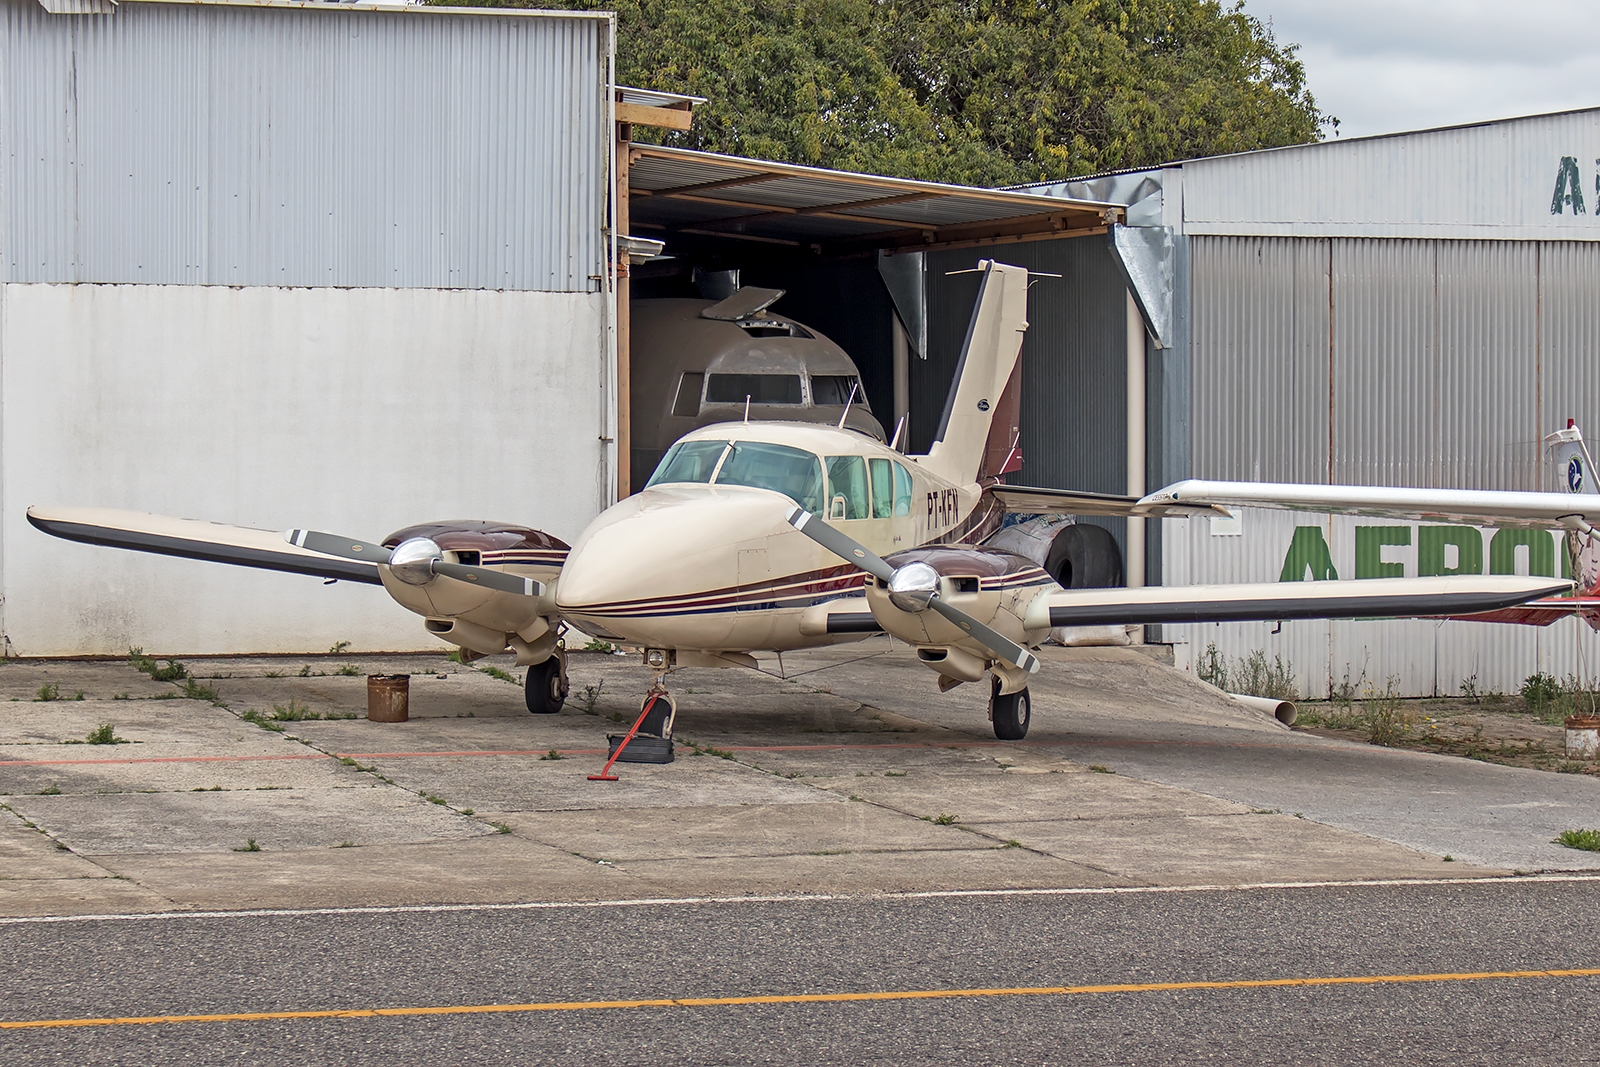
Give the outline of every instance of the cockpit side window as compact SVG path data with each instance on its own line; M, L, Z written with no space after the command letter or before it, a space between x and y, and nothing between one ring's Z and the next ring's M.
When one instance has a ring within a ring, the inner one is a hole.
M667 453L645 487L669 483L710 483L718 461L729 443L722 440L677 441Z
M886 459L874 458L869 460L872 486L872 514L874 518L890 518L893 513L894 483L890 472L892 463Z
M772 490L781 493L812 513L820 513L822 506L823 482L821 462L815 455L792 447L762 442L736 442L717 475L716 484L749 486Z
M860 391L858 379L853 375L812 375L810 379L813 405L843 405L850 401L851 394L854 389L854 404L870 409L864 394Z
M862 456L834 456L827 459L830 490L827 518L831 520L869 518L871 514L869 505L867 467Z
M705 375L700 372L684 372L681 377L678 389L672 409L672 415L680 417L693 417L699 413Z
M894 485L894 516L908 516L911 512L911 505L913 490L913 482L909 471L896 461L893 465Z

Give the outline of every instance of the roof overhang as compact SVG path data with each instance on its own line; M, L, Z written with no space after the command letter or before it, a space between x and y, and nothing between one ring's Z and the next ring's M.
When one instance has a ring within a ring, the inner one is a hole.
M702 242L725 240L783 246L830 256L962 247L1103 233L1122 217L1122 205L858 174L636 143L631 149L628 179L631 230L672 240L676 235Z

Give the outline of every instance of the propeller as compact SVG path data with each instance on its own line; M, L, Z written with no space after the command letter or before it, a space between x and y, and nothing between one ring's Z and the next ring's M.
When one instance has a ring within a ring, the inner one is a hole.
M321 554L387 565L396 578L410 585L424 585L441 575L494 590L525 596L540 596L543 592L543 585L535 580L485 567L446 562L439 545L430 538L416 537L402 542L392 550L381 545L310 530L290 530L285 533L285 540L294 545Z
M846 534L797 505L788 512L786 519L795 528L829 551L888 585L890 600L901 610L914 614L930 608L961 629L1000 659L1032 673L1038 671L1039 661L1029 651L939 597L939 575L929 564L915 561L897 569Z

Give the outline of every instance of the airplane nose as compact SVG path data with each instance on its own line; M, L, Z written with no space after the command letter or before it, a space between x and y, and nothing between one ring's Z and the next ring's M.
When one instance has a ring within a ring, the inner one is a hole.
M738 555L741 550L764 547L770 538L792 532L784 517L793 502L774 492L736 487L650 488L613 506L592 523L569 554L557 584L557 603L562 613L599 620L633 617L640 613L669 614L687 598L699 597L738 585Z

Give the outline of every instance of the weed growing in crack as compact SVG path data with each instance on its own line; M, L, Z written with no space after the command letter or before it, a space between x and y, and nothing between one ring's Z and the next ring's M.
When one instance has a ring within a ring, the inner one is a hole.
M173 659L166 659L163 667L155 657L144 656L142 648L130 648L129 653L130 663L135 669L145 673L154 680L160 682L173 682L187 677L187 670L181 662Z
M255 838L248 838L246 842L243 846L235 847L231 850L237 852L258 852L262 850L257 842Z

